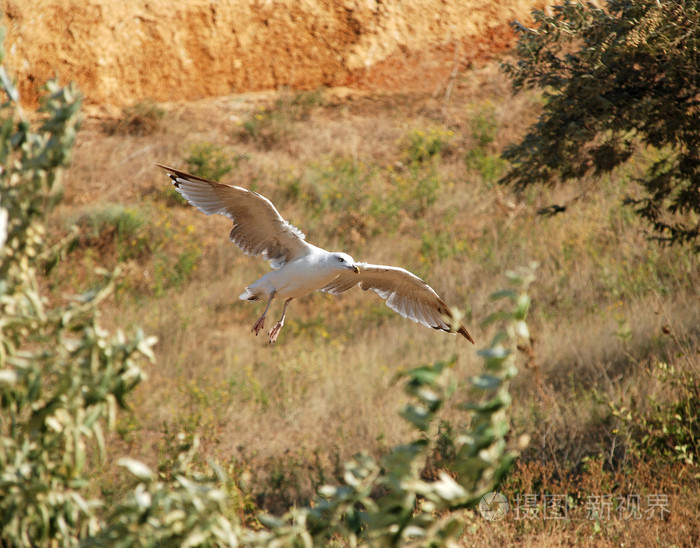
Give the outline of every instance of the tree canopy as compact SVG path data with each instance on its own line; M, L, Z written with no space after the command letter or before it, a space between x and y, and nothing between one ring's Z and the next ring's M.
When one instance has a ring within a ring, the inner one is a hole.
M549 12L533 11L534 26L513 25L519 36L516 62L505 64L506 73L512 78L515 89L541 88L544 95L543 114L520 142L507 148L503 156L511 162L511 168L501 181L522 188L534 183L551 183L581 178L585 175L607 173L628 161L637 150L647 149L648 164L638 180L643 190L641 196L629 200L638 213L652 224L654 237L672 243L688 242L700 249L700 12L698 0L608 0L601 8L594 4L566 1Z

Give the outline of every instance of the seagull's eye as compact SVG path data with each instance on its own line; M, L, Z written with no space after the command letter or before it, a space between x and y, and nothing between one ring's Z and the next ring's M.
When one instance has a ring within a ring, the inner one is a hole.
M341 263L345 262L344 258L342 257L340 257L338 258Z

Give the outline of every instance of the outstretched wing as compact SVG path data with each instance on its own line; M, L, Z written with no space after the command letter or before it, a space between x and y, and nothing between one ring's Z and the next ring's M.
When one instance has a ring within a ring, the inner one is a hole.
M361 273L344 272L320 290L334 294L338 294L346 291L359 284L363 290L371 289L385 299L387 306L404 317L438 330L451 331L451 322L454 318L448 306L428 284L410 272L402 268L388 266L357 263ZM474 344L473 339L464 326L460 322L456 331Z
M304 241L305 235L285 220L269 200L256 192L239 187L212 181L156 163L168 173L177 191L191 204L207 215L220 214L229 217L234 223L229 237L245 254L253 256L260 255L271 263L272 268L278 269L287 262L307 253L311 246Z

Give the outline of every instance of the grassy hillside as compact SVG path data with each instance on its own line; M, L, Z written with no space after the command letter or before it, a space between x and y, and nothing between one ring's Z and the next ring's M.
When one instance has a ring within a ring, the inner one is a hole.
M80 247L48 282L56 299L97 277L94 266L120 264L124 272L106 323L141 326L158 337L157 361L131 401L135 412L121 415L112 443L121 451L157 467L172 460L180 442L200 436L203 460L210 455L226 463L250 495L248 505L274 511L308 500L315 487L340 473L340 463L361 449L378 456L402 438L406 428L397 413L404 397L392 384L397 371L457 354L456 373L464 381L480 367L475 351L488 343L494 331L479 324L494 308L487 295L502 286L504 271L538 261L531 316L532 348L523 351L521 373L514 382L514 439L527 434L531 441L502 490L513 503L517 494L565 493L580 513L575 521L512 520L491 525L475 515L473 529L485 542L539 545L574 542L684 545L698 535L698 379L700 356L700 271L697 257L689 249L664 247L646 238L645 228L622 202L637 193L635 175L655 153L641 150L630 166L603 180L513 194L496 183L504 168L498 152L520 135L537 114L538 95L512 96L496 64L462 73L451 94L374 96L341 90L249 94L180 104L141 103L117 120L100 117L96 109L79 134L74 163L66 175L66 200L52 222L58 232L75 223L84 228ZM228 241L229 220L205 216L180 200L154 162L168 164L257 190L272 200L286 219L306 233L311 243L348 252L357 260L405 266L427 281L452 305L462 310L477 347L402 319L375 296L355 290L340 297L319 294L291 303L286 325L276 346L249 332L262 306L238 301L239 292L267 270L267 263L246 257ZM586 519L586 496L668 494L670 513L662 520ZM125 487L119 473L109 466L94 470L94 489L117 493Z

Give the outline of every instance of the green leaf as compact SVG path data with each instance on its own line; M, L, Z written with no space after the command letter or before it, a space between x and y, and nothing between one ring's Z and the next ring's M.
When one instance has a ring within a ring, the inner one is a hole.
M490 325L499 321L508 320L512 319L512 313L504 311L497 311L490 314L479 324L483 327L486 327Z
M513 284L518 286L522 286L524 282L524 278L518 273L514 271L510 270L509 270L505 272L505 274L506 278Z
M498 359L502 360L506 358L510 355L510 351L501 345L498 345L493 347L480 350L477 352L479 356L481 356L487 359Z
M473 411L481 413L492 413L504 407L506 403L501 397L496 397L483 402L466 402L459 404L458 408L464 410Z
M151 469L145 464L134 459L125 457L118 460L116 464L129 470L129 472L142 481L152 481L155 477Z
M529 295L523 293L518 296L516 309L514 315L517 320L524 320L527 315L531 301Z
M5 369L0 370L0 384L15 384L17 381L17 374L15 370Z
M19 93L14 84L7 74L5 70L4 66L0 66L0 83L8 97L12 102L17 103L19 102Z
M470 380L475 387L484 390L492 390L497 388L501 386L502 382L500 378L490 375L481 375L479 376L471 377Z
M503 290L492 293L488 296L492 300L499 300L505 298L513 300L514 302L518 295L516 291L509 289L506 290Z
M270 529L282 529L286 523L282 519L268 514L259 514L257 517L261 524L266 527Z
M433 385L441 373L441 368L439 368L428 366L424 366L412 369L403 374L409 378L412 385Z
M428 427L432 418L432 414L425 406L410 404L401 409L400 415L405 419L413 424L418 428L423 431L427 430Z

